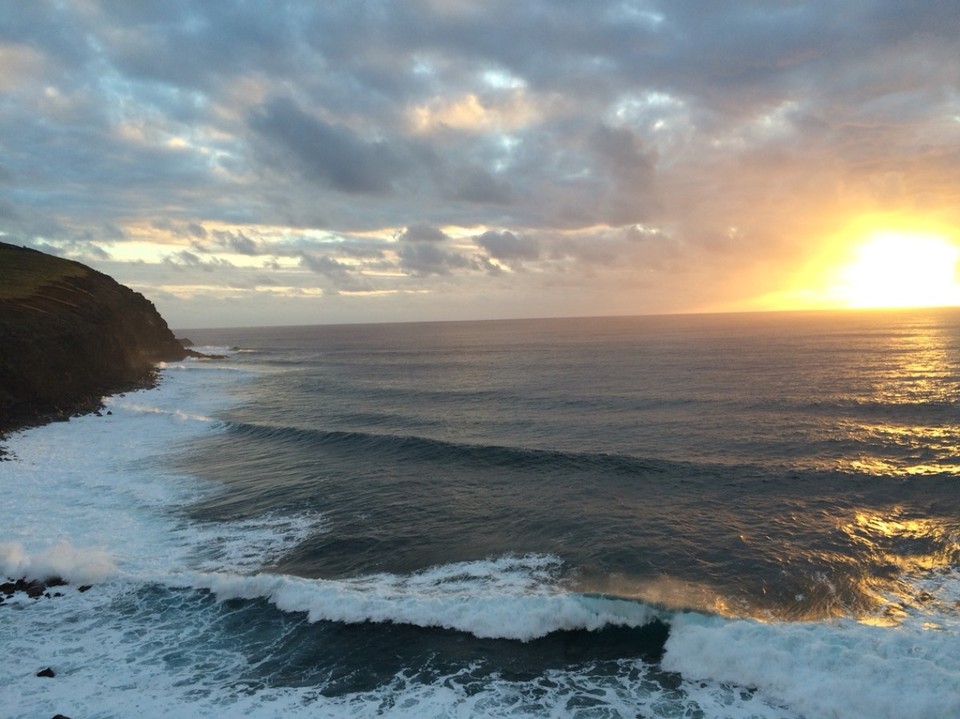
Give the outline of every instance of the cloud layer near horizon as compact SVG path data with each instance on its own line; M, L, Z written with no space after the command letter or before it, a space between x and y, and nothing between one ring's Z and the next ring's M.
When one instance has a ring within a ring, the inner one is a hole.
M772 291L844 224L871 212L906 213L957 223L960 204L960 8L953 2L659 2L475 2L470 1L219 3L38 0L7 6L0 21L0 227L3 239L82 259L150 295L177 326L289 322L652 312L722 306Z

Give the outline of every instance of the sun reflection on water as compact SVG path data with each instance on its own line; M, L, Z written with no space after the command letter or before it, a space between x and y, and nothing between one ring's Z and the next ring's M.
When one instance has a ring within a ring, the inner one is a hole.
M960 394L957 384L957 348L943 328L933 325L891 338L885 350L890 363L882 369L874 386L875 400L893 404L955 402Z
M859 549L865 571L861 573L859 590L876 611L864 613L859 619L864 623L885 626L896 625L911 616L960 614L958 603L926 586L940 577L945 577L960 563L960 531L955 521L934 517L907 517L901 507L893 507L885 514L872 511L857 511L851 521L840 526L850 541ZM933 622L930 628L937 628Z
M838 464L841 470L875 476L921 476L947 473L960 474L960 424L930 425L908 425L889 423L849 422L841 425L844 436L862 446L876 448L873 454L862 453L855 457L841 459Z
M960 382L960 348L954 330L938 322L916 322L900 327L878 341L874 357L863 359L865 380L857 392L839 399L842 406L849 406L855 413L836 424L841 437L862 448L856 455L844 457L838 462L840 469L875 476L905 476L960 473Z

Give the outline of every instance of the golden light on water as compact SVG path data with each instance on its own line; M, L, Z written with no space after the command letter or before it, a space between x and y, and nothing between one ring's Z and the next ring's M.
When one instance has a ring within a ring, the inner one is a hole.
M840 526L842 530L871 560L874 565L896 568L897 576L892 580L866 573L861 580L860 592L864 597L868 597L879 611L868 612L857 618L863 623L890 627L911 615L927 616L932 610L941 613L954 611L942 605L936 596L916 585L910 578L928 575L931 571L947 569L955 564L960 546L951 522L935 517L905 517L902 508L894 506L886 514L868 510L857 511L851 521ZM928 623L928 628L938 628L937 623Z

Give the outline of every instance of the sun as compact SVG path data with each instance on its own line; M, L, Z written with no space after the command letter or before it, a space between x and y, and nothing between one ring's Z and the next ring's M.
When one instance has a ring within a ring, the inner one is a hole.
M862 241L852 245L852 259L837 269L831 293L841 305L850 308L890 308L948 306L960 304L960 287L957 273L960 249L944 236L933 232L894 230L874 230Z
M823 236L804 263L791 269L780 288L747 301L723 306L722 310L807 310L930 307L960 306L960 235L953 224L930 218L920 218L889 213L859 216L833 233Z

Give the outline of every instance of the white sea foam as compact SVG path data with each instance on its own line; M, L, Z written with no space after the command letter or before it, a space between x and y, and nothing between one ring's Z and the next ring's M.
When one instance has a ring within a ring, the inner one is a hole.
M199 381L191 372L172 373L158 389L136 392L107 399L108 414L86 416L25 431L12 436L8 445L15 460L0 465L0 488L4 493L0 542L17 542L26 556L42 556L58 545L97 549L109 555L119 570L134 571L153 558L170 555L171 547L167 536L168 512L216 490L195 479L168 471L163 464L164 455L200 433L217 430L208 417L224 399L197 391ZM201 381L211 385L212 376Z
M223 613L195 593L185 592L152 599L112 586L112 592L96 591L23 605L15 623L0 623L0 643L19 661L0 664L0 706L12 717L71 716L123 717L133 714L144 719L183 716L313 717L317 716L392 717L512 717L695 716L736 719L798 719L795 713L765 702L760 694L714 685L691 685L669 690L649 677L649 668L638 660L618 662L616 668L582 667L569 670L549 670L541 677L520 680L496 676L479 682L471 678L472 665L425 683L412 672L402 672L375 689L327 697L319 686L288 687L238 681L256 660L235 649L220 627ZM52 680L35 677L35 671L51 665L58 676ZM124 611L122 626L114 625L117 612Z
M800 719L787 708L766 704L760 695L727 687L683 686L677 690L665 688L649 677L648 668L640 662L620 661L620 670L612 675L581 668L575 671L551 670L535 680L524 681L497 679L482 687L459 681L456 675L426 684L404 675L397 675L391 683L372 692L325 700L293 707L293 716L308 716L317 711L332 716L461 717L545 717L559 719L605 717L701 717L715 719Z
M223 425L212 417L230 401L228 390L236 384L236 374L218 370L215 363L187 359L184 370L168 367L159 388L105 398L108 414L87 416L22 432L11 437L10 448L16 460L0 464L0 486L6 497L0 530L8 576L52 571L67 579L79 572L94 575L93 566L102 567L101 577L111 572L145 581L189 568L235 572L251 571L271 563L322 526L323 518L315 513L281 517L259 516L232 522L193 522L178 510L221 489L168 468L166 460L188 441L207 433L223 431ZM197 365L210 371L195 373Z
M960 716L960 626L956 611L959 583L956 573L922 580L943 593L942 599L953 602L955 611L931 616L921 612L890 627L850 620L798 623L765 623L690 614L674 617L663 663L665 669L681 673L687 680L731 683L755 688L805 716L842 717L846 719L937 719Z
M321 513L306 512L295 515L278 515L270 513L254 517L226 522L200 522L181 519L170 529L171 536L180 537L179 544L192 548L185 562L187 566L205 572L251 572L273 564L306 539L326 530L326 525Z
M34 580L45 580L57 577L76 584L89 584L101 581L114 573L116 568L108 552L102 549L76 548L62 540L51 547L31 556L19 542L8 542L0 543L0 575L12 578L24 578Z
M310 621L334 621L350 623L389 622L457 630L482 638L496 638L528 641L561 630L595 630L607 626L642 626L661 616L655 609L637 602L572 594L561 589L552 578L561 561L547 556L524 556L444 565L410 575L380 574L341 580L315 580L276 574L232 575L224 573L183 575L179 580L190 587L209 589L221 600L265 598L285 612L306 612ZM176 585L177 576L166 580Z

